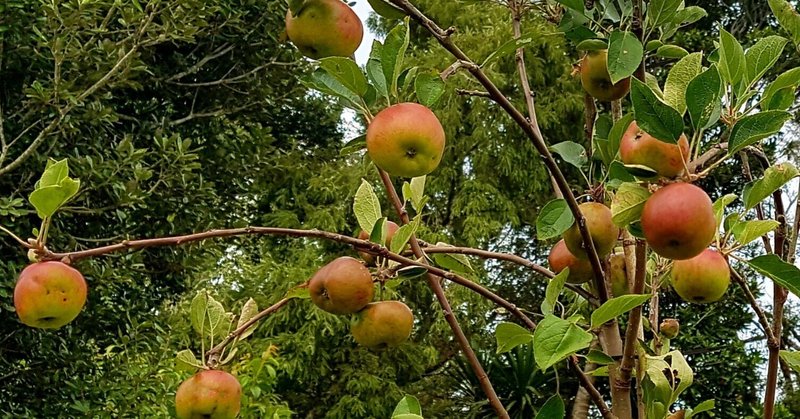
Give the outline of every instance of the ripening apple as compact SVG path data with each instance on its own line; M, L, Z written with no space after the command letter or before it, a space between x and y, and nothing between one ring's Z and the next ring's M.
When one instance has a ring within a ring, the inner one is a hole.
M239 382L234 376L226 372L218 370L206 370L198 373L181 383L176 393L176 414L179 419L193 419L197 418L220 419L231 419L236 418L240 410L242 390Z
M404 342L410 337L413 323L413 315L408 306L399 301L380 301L368 304L364 309L358 312L351 325L351 334L357 343L368 348L379 349L397 346Z
M671 276L672 286L681 298L689 302L698 303L708 303L718 301L725 293L730 283L730 272L728 263L722 255L713 249L706 249L698 255L690 259L674 261Z
M367 305L372 300L374 291L373 281L369 270L359 261L351 257L339 257L318 270L311 278L308 286L312 302L323 310L335 314L349 314L356 313Z
M406 102L391 106L378 113L368 126L366 137L368 154L377 166L394 176L405 177L416 177L426 175L436 169L440 162L444 151L445 143L445 132L440 122L434 113L425 106L415 103Z
M659 327L660 332L665 338L672 339L678 336L680 326L678 320L673 318L665 318L661 323Z
M566 282L574 284L579 284L584 283L592 279L594 274L591 264L588 260L583 260L579 259L572 254L567 247L563 239L554 245L548 257L548 262L550 267L554 273L558 274L566 268L570 269Z
M689 160L689 145L686 135L682 134L677 144L673 144L661 141L641 130L634 120L621 138L619 151L622 162L631 165L644 165L656 171L660 176L671 178L679 175L684 171L685 165Z
M583 58L580 65L581 80L584 90L597 100L608 102L623 98L628 92L630 88L630 77L624 78L613 85L607 66L607 62L608 50L598 50L596 51L589 51Z
M309 58L318 59L332 56L351 57L362 42L363 34L363 26L361 21L355 13L347 4L340 0L307 0L296 17L291 10L287 11L285 23L287 36L302 53Z
M20 274L15 287L13 299L17 314L22 323L32 327L47 329L57 329L67 324L76 318L84 306L87 296L87 284L81 273L68 265L58 261L37 262L27 266Z
M395 234L399 228L397 224L391 221L386 221L386 234L385 247L390 248L391 242ZM370 266L374 266L376 262L376 256L367 252L363 252L359 251L358 253L360 257L364 260L366 264ZM358 239L365 240L370 240L370 235L366 230L361 230L358 236Z
M624 253L615 253L610 256L609 265L609 280L610 278L612 296L617 297L630 294L630 288L628 283L627 270Z
M643 208L641 216L641 226L647 242L656 253L664 257L675 260L681 260L693 258L706 249L713 239L716 232L716 222L711 200L707 194L699 187L688 183L674 183L661 188L648 198Z
M601 259L610 254L616 244L619 233L619 229L612 221L612 217L611 210L603 204L594 202L586 202L578 206L586 221L586 225L588 229L596 250ZM563 238L567 247L571 253L580 259L588 259L588 256L583 245L583 240L576 221L567 231L563 233Z

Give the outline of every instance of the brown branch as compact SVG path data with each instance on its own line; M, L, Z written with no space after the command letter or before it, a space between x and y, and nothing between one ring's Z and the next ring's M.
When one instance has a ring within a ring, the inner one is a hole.
M278 62L273 59L273 60L265 64L256 67L242 74L236 76L218 79L213 81L201 82L184 82L174 81L171 79L166 80L168 83L180 86L195 87L206 87L232 83L241 83L245 79L261 70L270 66L289 66L296 65L301 61L289 62Z
M617 418L608 407L597 389L591 382L586 374L581 370L577 356L571 355L568 363L576 374L580 382L580 383L589 394L602 416L607 419L617 419Z
M187 75L192 74L200 70L206 63L230 52L234 47L233 45L227 43L220 46L210 54L206 56L185 71L175 74L164 81L170 82L179 80Z
M436 254L436 253L472 255L489 259L501 260L511 262L530 269L538 273L547 278L552 278L556 275L549 270L527 259L511 253L489 251L485 250L466 247L456 247L446 246L436 247L420 241L420 244L426 254ZM576 293L595 306L599 306L599 302L596 297L586 290L581 287L574 284L565 284L565 287Z
M689 173L693 174L697 172L701 168L702 168L711 161L717 158L718 156L723 155L727 152L728 144L727 142L721 142L714 145L707 151L694 160L688 163L688 169Z
M429 272L426 276L429 285L437 299L444 313L445 318L453 333L478 380L490 404L500 419L511 419L496 393L488 376L473 350L467 338L456 319L451 306L438 279ZM404 225L410 221L405 207L400 199L388 173L378 167L379 172L387 193ZM410 238L411 247L417 258L422 261L426 260L419 244L413 233Z
M491 97L489 93L485 91L475 90L470 90L457 88L456 91L457 94L463 96L471 96L478 97L489 98Z
M613 405L616 406L621 403L630 409L630 393L631 385L630 383L636 357L635 353L638 340L638 336L642 314L642 307L641 305L634 308L630 313L627 326L624 343L623 355L619 369L619 375L612 385L617 388L617 392L614 396L614 401ZM635 256L636 264L634 285L630 291L634 294L642 294L644 291L644 286L646 274L646 259L647 246L644 240L636 239ZM630 412L620 412L615 410L615 413L624 417L629 417Z
M245 323L227 335L225 339L205 353L207 356L207 364L209 368L214 369L217 365L222 352L226 347L237 339L247 330L256 323L266 317L278 310L287 304L293 298L284 298L273 305L265 309L258 313Z
M453 43L450 37L451 31L445 31L421 12L407 0L389 0L394 4L402 9L434 36L439 43L457 59L462 62L462 66L470 72L486 90L494 101L503 108L506 112L523 131L540 154L551 175L555 178L558 188L563 195L575 219L583 240L583 244L588 256L598 283L604 281L603 267L588 230L585 219L580 211L578 204L570 188L569 184L561 171L541 134L535 121L529 121L494 84L476 63L472 60L457 46ZM606 287L599 287L598 291L601 303L608 300L608 293Z
M771 327L770 327L768 318L763 310L758 304L757 300L744 279L738 272L731 267L730 269L731 275L735 282L739 285L757 316L759 323L763 329L768 342L775 342L776 339Z

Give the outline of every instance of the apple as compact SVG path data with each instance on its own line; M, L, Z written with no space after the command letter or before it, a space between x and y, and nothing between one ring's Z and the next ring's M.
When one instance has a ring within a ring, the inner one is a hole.
M684 171L685 165L689 160L689 143L685 134L681 135L677 145L661 141L641 130L634 120L621 138L619 151L622 162L629 165L644 165L656 171L660 176L671 178L679 175Z
M574 256L568 249L563 239L554 245L549 254L548 259L549 266L556 274L568 267L570 271L567 278L567 283L578 284L584 283L592 279L594 274L589 260L581 260Z
M359 311L372 301L374 290L372 277L369 270L359 261L351 257L339 257L318 270L311 278L308 286L312 302L324 311L335 314L351 314Z
M386 221L386 236L385 247L390 249L391 242L395 234L399 228L397 224L391 221ZM364 260L366 264L370 266L374 266L376 262L376 256L369 253L360 251L358 253L360 257ZM363 240L370 240L370 233L364 230L361 230L357 238Z
M407 177L417 177L426 175L436 169L440 162L444 151L445 143L445 132L439 120L431 110L421 104L405 102L391 106L378 113L368 126L366 137L368 154L377 166L394 176Z
M236 378L229 373L218 370L206 370L198 373L181 383L176 393L176 414L179 419L193 419L197 418L220 419L231 419L236 418L240 410L242 391L240 384Z
M630 289L628 281L625 257L623 253L615 253L610 256L609 265L609 277L611 284L611 289L613 297L617 297L630 294Z
M67 324L76 318L85 304L87 296L87 285L85 279L79 271L62 262L54 261L48 261L29 264L20 274L15 286L13 299L17 314L22 323L32 327L47 329L57 329Z
M399 301L380 301L368 304L364 309L358 312L351 325L351 334L357 343L368 348L379 349L397 346L404 342L410 337L413 323L413 314L407 305Z
M363 24L354 11L345 3L340 0L307 0L295 17L291 10L287 11L285 22L287 36L304 55L313 59L319 59L332 56L351 57L359 47L363 38Z
M675 260L681 260L693 258L703 252L713 240L717 226L711 200L707 194L699 187L688 183L674 183L657 190L646 202L641 213L641 226L647 242L656 253L664 257Z
M612 84L607 65L608 50L589 51L583 58L580 64L581 82L585 91L597 100L608 102L623 98L628 92L630 88L630 77L620 80L616 84Z
M679 323L677 319L671 318L665 318L661 323L659 327L660 332L665 338L669 339L673 339L678 335L679 331Z
M619 229L612 221L612 217L611 210L604 204L593 202L579 204L579 208L584 217L593 242L596 250L601 259L610 254L616 244L619 233ZM576 221L562 236L569 251L574 255L580 259L588 259L588 256L583 246L583 240Z
M708 303L718 301L725 293L730 283L730 272L728 263L722 255L713 249L706 249L698 255L690 259L675 261L672 268L671 276L672 286L681 298L689 302L698 303Z

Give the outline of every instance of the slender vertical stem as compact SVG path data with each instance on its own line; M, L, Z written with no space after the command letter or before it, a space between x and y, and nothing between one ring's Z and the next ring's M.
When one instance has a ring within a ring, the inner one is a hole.
M451 306L445 294L442 286L438 278L430 273L426 275L428 283L435 295L443 311L446 320L457 340L461 349L472 368L490 404L500 418L506 419L510 417L496 393L489 378L470 345L454 314ZM404 207L388 174L383 169L378 169L388 195L394 206L402 224L408 224L410 220ZM424 261L424 254L415 236L413 234L410 239L411 248L417 258Z

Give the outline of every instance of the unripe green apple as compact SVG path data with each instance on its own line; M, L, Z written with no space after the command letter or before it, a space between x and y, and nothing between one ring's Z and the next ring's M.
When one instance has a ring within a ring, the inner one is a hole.
M661 141L641 130L634 120L629 126L621 139L619 151L622 162L631 165L643 165L655 170L661 176L671 178L677 176L683 172L689 160L689 144L685 134L681 135L677 145Z
M357 260L351 257L339 257L318 270L310 280L308 286L312 302L323 310L335 314L349 314L356 313L367 305L372 300L374 291L373 281L369 270Z
M368 348L379 349L396 346L406 341L410 336L413 324L413 314L407 305L399 301L380 301L368 304L364 309L358 312L351 325L351 334L357 343Z
M76 318L84 306L87 296L87 284L81 273L75 269L61 262L55 261L48 261L35 263L27 266L21 273L17 281L14 292L14 303L18 317L22 323L32 327L47 329L57 329L67 324Z
M319 59L332 56L350 57L358 48L362 41L363 35L363 24L352 9L345 3L340 0L307 0L297 16L293 16L291 10L287 11L286 20L286 32L288 37L305 56L315 59Z
M679 331L679 323L677 319L671 318L667 318L662 321L659 327L660 332L665 338L672 339L678 335Z
M730 283L730 272L728 263L722 255L713 249L706 249L696 257L685 260L679 260L674 262L671 275L672 286L678 294L686 301L696 303L708 303L718 301L725 293Z
M232 419L236 418L240 410L242 390L239 382L234 376L226 372L218 370L206 370L198 373L181 383L176 393L176 414L179 419L193 419L197 418L220 419Z
M439 120L431 110L420 104L407 102L394 105L387 108L378 113L368 126L366 137L368 154L377 166L394 176L405 177L416 177L426 175L436 169L440 162L444 151L445 143L445 132Z
M586 225L588 229L596 250L601 259L610 254L616 244L619 233L619 228L613 223L610 209L603 204L594 202L581 203L579 208L586 221ZM563 238L567 247L571 253L580 259L588 259L588 256L583 246L583 240L576 221L563 235Z
M615 253L610 256L609 267L609 277L611 284L611 289L613 297L617 297L630 294L630 288L628 283L627 270L624 253Z
M713 239L716 232L716 222L711 200L707 194L700 188L688 183L674 183L661 188L648 198L643 208L641 216L641 225L646 240L652 249L658 254L669 259L680 260L689 259L698 255L706 249Z
M391 221L386 221L386 236L385 247L390 249L391 242L395 234L399 228L397 224ZM366 264L370 266L374 266L376 262L376 256L369 253L359 251L358 253L360 257L364 260ZM365 240L370 240L370 233L364 230L361 230L358 235L358 239Z
M630 88L630 76L613 84L607 67L607 50L589 51L583 58L580 65L581 80L584 90L597 100L608 102L623 98L628 92Z
M563 239L554 245L550 252L548 259L549 266L556 274L561 272L566 268L570 269L567 279L567 283L580 284L589 281L594 275L591 264L588 260L581 260L574 256L568 249Z

